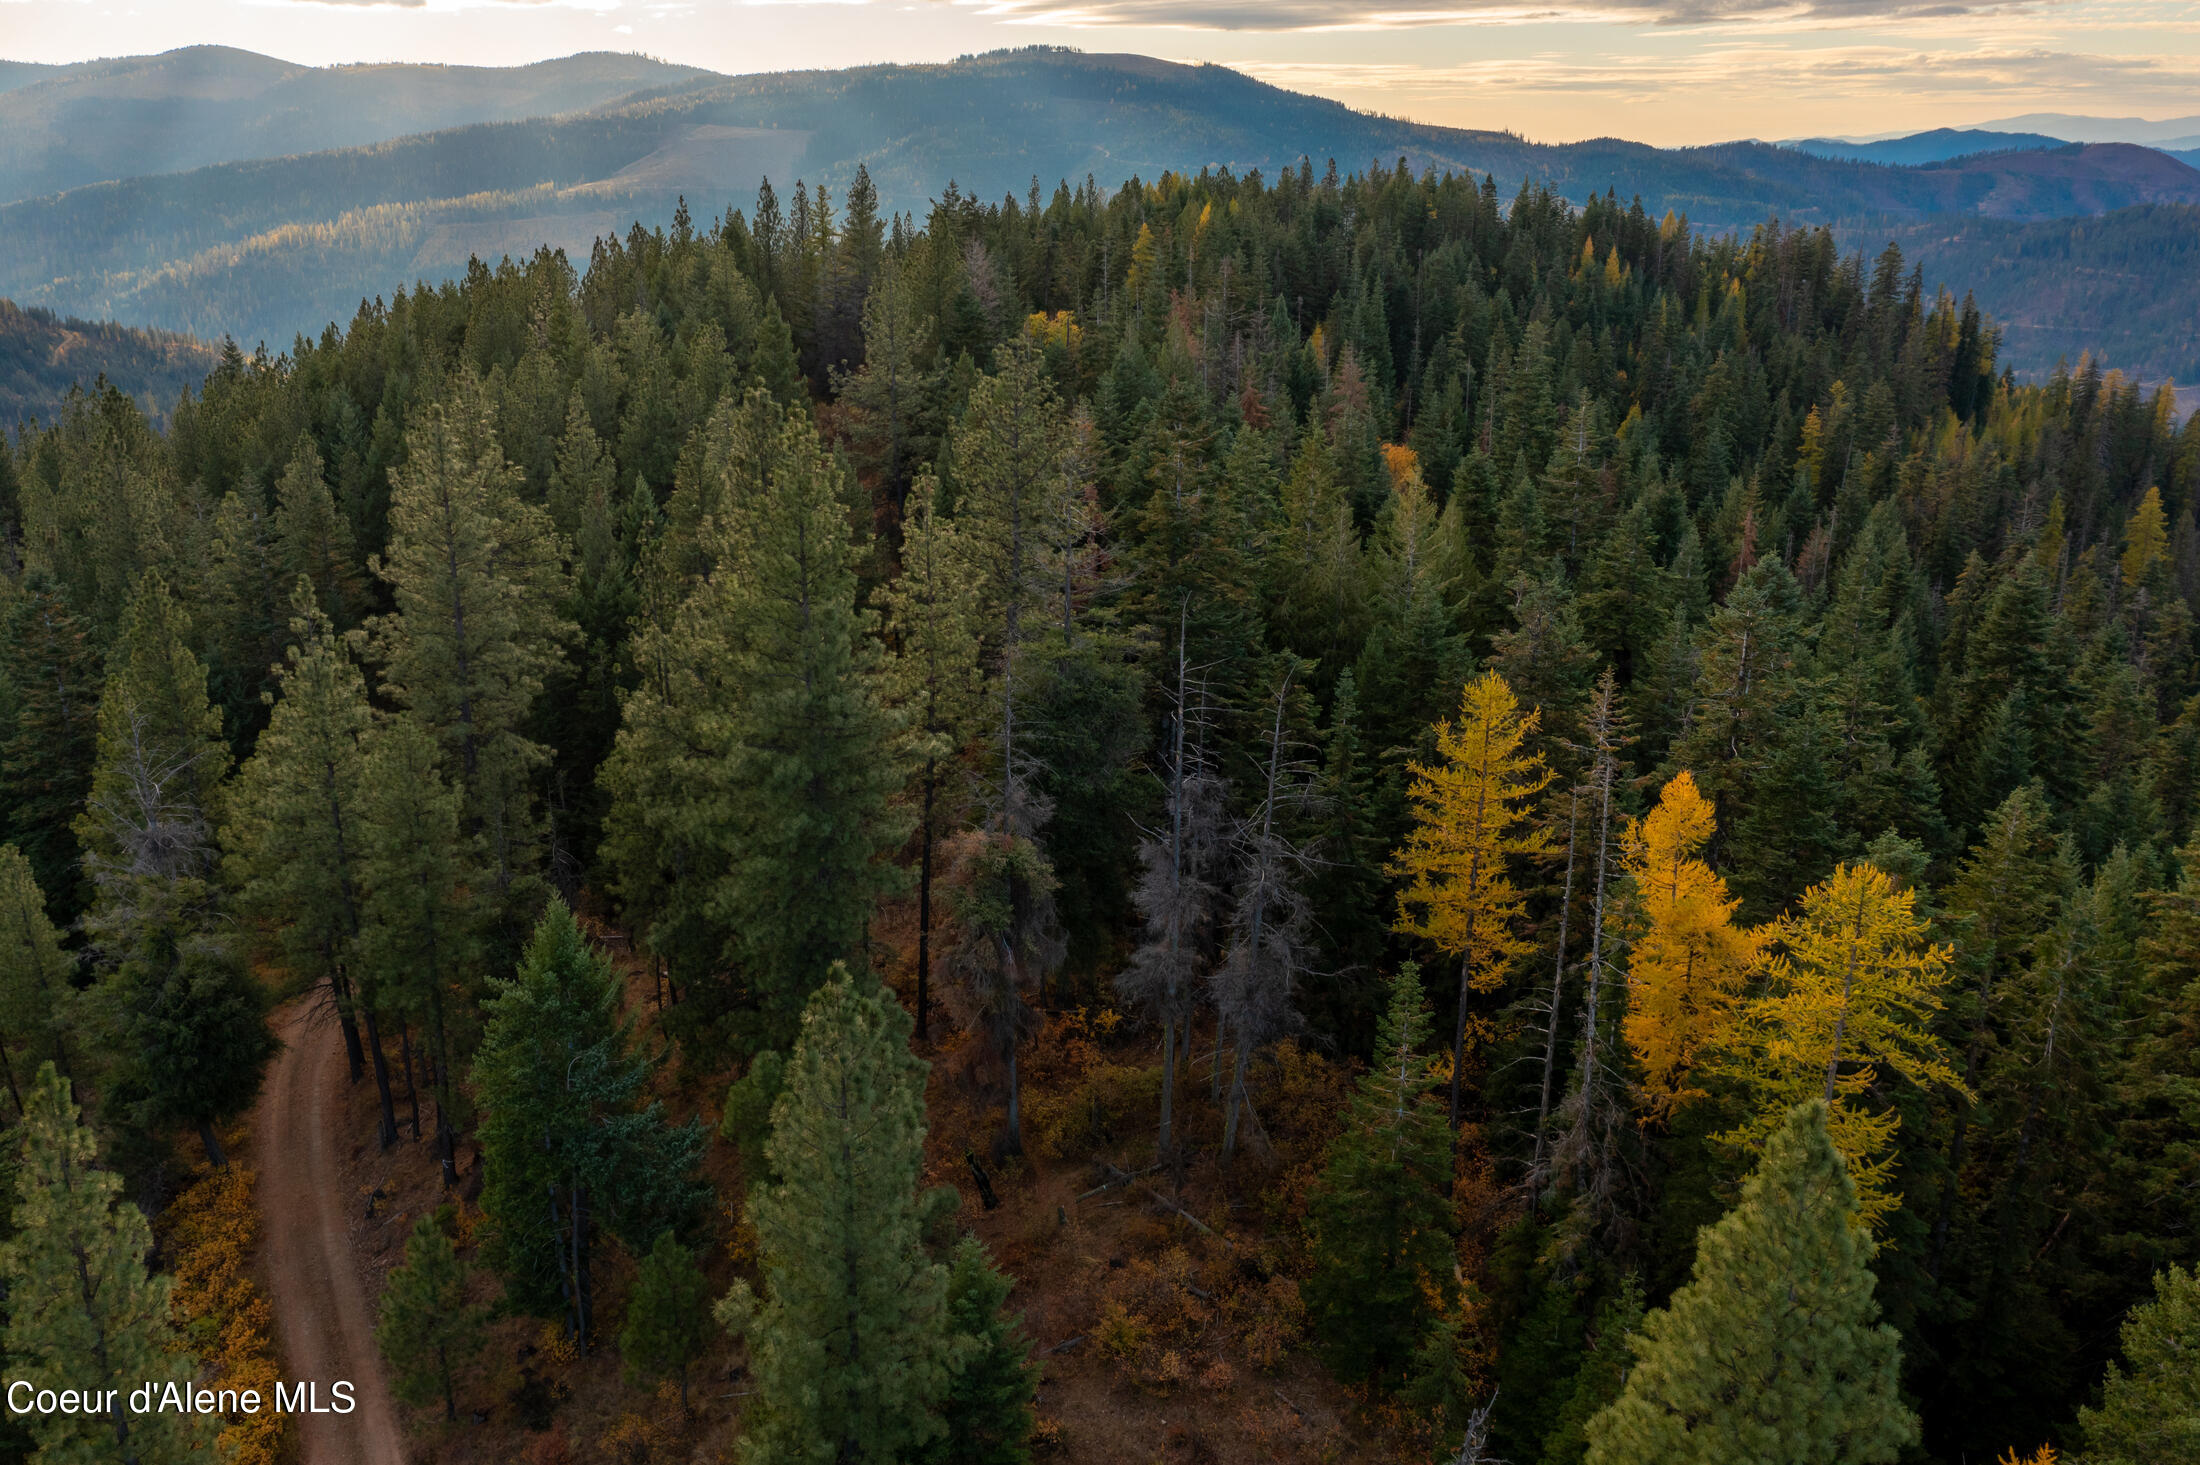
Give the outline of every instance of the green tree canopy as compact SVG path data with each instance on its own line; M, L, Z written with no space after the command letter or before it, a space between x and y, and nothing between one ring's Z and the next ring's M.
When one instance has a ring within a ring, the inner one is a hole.
M472 1078L484 1115L481 1132L487 1175L481 1202L492 1228L486 1254L516 1307L562 1319L585 1351L593 1329L591 1265L595 1232L600 1222L635 1246L668 1225L688 1224L703 1198L693 1173L705 1140L698 1121L670 1127L657 1102L641 1102L651 1062L633 1049L633 1018L621 1013L621 984L616 969L587 939L568 907L555 900L537 926L516 977L494 985L485 1004L487 1022Z
M748 1343L756 1384L739 1448L747 1465L835 1459L853 1465L890 1465L943 1433L939 1409L948 1387L954 1353L947 1325L948 1269L930 1258L923 1245L919 1188L923 1162L925 1064L908 1052L909 1018L882 986L836 969L809 1001L774 1110L769 1155L779 1178L751 1191L750 1216L759 1240L764 1286L761 1296L739 1280L716 1308L721 1323Z
M169 1317L169 1279L147 1273L151 1231L136 1206L121 1198L122 1177L97 1166L97 1145L52 1063L43 1064L31 1087L21 1133L13 1238L0 1246L0 1274L8 1288L8 1318L3 1335L10 1376L36 1388L97 1393L107 1402L86 1412L39 1414L32 1423L41 1462L69 1465L115 1460L123 1465L175 1465L200 1456L206 1446L203 1414L130 1412L127 1395L140 1385L189 1385L198 1362L178 1347Z
M1857 1195L1827 1130L1827 1106L1815 1101L1798 1105L1765 1145L1764 1157L1731 1212L1701 1234L1692 1277L1663 1308L1647 1316L1635 1343L1636 1364L1619 1399L1588 1423L1590 1465L1726 1465L1739 1459L1785 1465L1872 1465L1892 1461L1917 1438L1917 1421L1899 1398L1900 1341L1893 1329L1879 1322L1866 1234L1856 1224Z

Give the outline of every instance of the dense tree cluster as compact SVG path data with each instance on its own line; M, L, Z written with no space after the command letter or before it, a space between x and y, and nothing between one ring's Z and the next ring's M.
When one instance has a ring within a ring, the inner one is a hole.
M2188 1272L2132 1322L2124 1370L2101 1385L2126 1311L2194 1264L2200 849L2200 427L2084 361L2037 386L1997 370L1995 328L1967 302L1923 296L1891 248L1875 262L1774 224L1707 239L1608 196L1574 207L1402 167L1166 177L983 204L949 187L924 220L881 218L866 181L839 201L799 185L705 226L600 240L584 275L550 253L370 306L291 354L230 358L162 433L115 393L84 397L0 454L0 1031L94 1080L102 1120L138 1147L178 1127L205 1135L251 1096L264 1058L253 958L310 982L343 1020L355 1074L373 1070L386 1145L425 1090L447 1176L477 1134L490 1166L486 1255L513 1304L592 1330L588 1257L602 1234L649 1258L630 1362L646 1376L681 1376L697 1348L689 1228L700 1138L649 1104L614 978L566 905L608 901L666 1001L682 1064L742 1076L725 1109L740 1143L763 1270L719 1309L748 1343L758 1385L752 1458L1013 1458L1025 1378L1004 1281L943 1238L920 1189L921 1069L884 976L974 1036L1002 1118L997 1154L1022 1145L1021 1060L1051 1013L1119 1003L1158 1043L1156 1164L1181 1177L1191 1144L1171 1097L1208 1065L1228 1118L1219 1157L1255 1122L1269 1053L1286 1036L1366 1062L1306 1216L1309 1311L1330 1365L1517 1463L1765 1455L1691 1338L1730 1337L1742 1386L1818 1400L1808 1443L1777 1459L1889 1459L1913 1442L1933 1459L2099 1437L2105 1460L2181 1425L2172 1333L2190 1340ZM465 1320L441 1232L426 1228L384 1327L415 1354L415 1393L452 1407L444 1334ZM1821 1296L1826 1327L1799 1327L1762 1297ZM916 911L912 954L876 918Z

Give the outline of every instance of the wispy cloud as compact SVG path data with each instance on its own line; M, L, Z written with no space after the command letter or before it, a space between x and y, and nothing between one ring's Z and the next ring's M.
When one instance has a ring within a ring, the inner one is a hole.
M1920 88L1992 98L2055 96L2067 98L2136 99L2144 94L2188 100L2200 93L2200 57L2083 54L2030 48L1926 53L1900 46L1857 46L1804 50L1760 43L1714 47L1670 57L1560 53L1442 65L1242 61L1227 63L1249 74L1299 91L1378 91L1407 97L1457 94L1462 90L1609 96L1734 87L1800 89L1822 96L1912 94Z
M1568 22L1702 26L1742 22L1800 25L1829 22L1846 25L1945 20L1961 16L2018 14L2042 11L2052 0L1452 0L1402 5L1393 0L957 0L974 6L976 13L1024 23L1071 27L1121 27L1258 32L1332 32L1396 30L1439 26L1544 24Z

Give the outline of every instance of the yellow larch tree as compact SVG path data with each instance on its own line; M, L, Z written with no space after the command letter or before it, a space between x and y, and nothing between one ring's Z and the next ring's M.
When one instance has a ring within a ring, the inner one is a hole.
M2128 520L2125 533L2126 545L2121 558L2121 577L2126 590L2138 589L2144 583L2153 567L2164 559L2168 543L2167 521L2158 486L2150 486Z
M1414 827L1390 866L1390 873L1406 880L1394 929L1426 940L1461 962L1450 1084L1450 1118L1458 1124L1471 992L1490 992L1502 985L1508 967L1532 948L1519 932L1526 897L1511 875L1514 861L1550 854L1549 835L1531 823L1530 803L1553 779L1540 754L1526 750L1525 741L1539 727L1539 710L1525 709L1505 679L1493 671L1465 686L1458 720L1437 723L1437 760L1431 765L1409 764Z
M1701 1062L1720 1045L1732 1023L1747 977L1764 947L1764 933L1734 924L1739 899L1728 895L1725 881L1699 856L1715 832L1715 809L1686 770L1667 783L1654 810L1627 827L1622 861L1635 889L1641 925L1632 945L1623 1033L1643 1076L1641 1103L1651 1117L1663 1119L1705 1093L1694 1081Z
M1918 1086L1939 1085L1962 1095L1965 1088L1930 1026L1942 1002L1951 949L1927 941L1925 923L1915 910L1915 894L1870 863L1842 864L1768 930L1770 956L1761 964L1765 992L1743 1006L1726 1054L1731 1072L1750 1094L1751 1118L1723 1138L1753 1150L1759 1148L1797 1102L1822 1097L1831 1107L1830 1133L1859 1192L1858 1224L1872 1227L1900 1203L1890 1184L1899 1114L1869 1102L1883 1066Z

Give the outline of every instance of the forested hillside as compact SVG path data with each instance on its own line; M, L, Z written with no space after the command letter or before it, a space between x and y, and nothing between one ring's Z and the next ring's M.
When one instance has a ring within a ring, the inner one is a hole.
M188 337L57 317L48 311L22 309L0 298L0 425L10 430L27 417L56 422L72 390L95 389L103 378L152 417L161 420L180 397L194 389L220 359L216 348Z
M1826 138L1803 139L1787 145L1817 156L1907 166L1933 163L1990 152L2049 149L2066 146L2066 139L2046 134L1939 128L1902 137L1860 143Z
M589 109L642 91L709 76L707 72L630 55L584 54L518 67L375 64L316 68L222 46L195 46L164 53L27 69L12 85L0 74L0 202L59 192L94 182L186 170L217 163L373 144L410 133Z
M360 147L246 160L108 182L0 205L0 291L26 304L283 349L399 286L458 278L470 257L523 259L542 243L579 257L590 239L635 219L667 226L679 201L748 197L765 177L785 191L795 179L842 194L861 166L879 192L884 213L925 213L947 184L990 203L1057 181L1115 183L1210 167L1271 178L1301 161L1489 173L1506 197L1531 180L1579 204L1597 193L1640 198L1653 218L1675 210L1699 228L1745 231L1772 215L1794 224L1870 227L1984 217L2034 222L2156 204L2200 206L2200 172L2149 148L2115 144L1979 154L1910 168L1832 158L1754 142L1668 150L1611 138L1548 146L1505 133L1426 126L1279 89L1224 68L1035 47L934 65L895 65L694 80L590 112L422 132ZM67 155L79 133L27 130L19 146ZM2055 318L2066 335L2132 324L2088 314ZM311 72L282 86L341 90L350 74ZM2018 354L2018 369L2044 375L2056 358ZM2119 356L2152 380L2174 368ZM37 88L1 105L35 109Z
M2125 209L2091 219L2025 224L1983 219L1928 224L1886 222L1843 232L1852 239L1899 243L1932 283L1967 288L1975 281L1977 300L1997 318L2004 353L2026 363L2075 362L2088 351L2125 364L2145 380L2172 379L2190 389L2200 382L2200 208L2159 206Z
M1970 299L1928 291L1900 251L1844 256L1824 228L1706 237L1636 205L1384 167L1348 177L1303 166L980 200L944 184L921 221L887 221L867 178L600 240L583 268L552 252L385 299L280 358L228 356L158 431L119 393L90 397L0 454L0 1027L28 1138L1 1262L10 1371L95 1385L93 1364L37 1350L65 1316L55 1216L91 1235L119 1288L112 1366L243 1377L267 1314L145 1273L146 1211L172 1227L180 1175L221 1166L269 1061L264 1011L298 993L342 1027L372 1188L360 1234L407 1234L381 1300L380 1338L411 1430L447 1460L773 1459L1656 1462L1703 1459L2159 1462L2192 1427L2200 999L2200 430L2098 360L2022 385ZM406 1164L431 1194L376 1208Z

